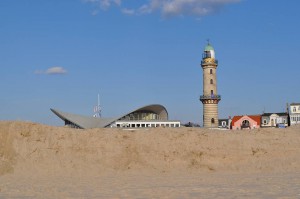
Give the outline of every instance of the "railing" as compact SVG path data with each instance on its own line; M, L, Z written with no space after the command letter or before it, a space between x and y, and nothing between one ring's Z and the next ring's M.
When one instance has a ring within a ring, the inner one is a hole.
M200 95L200 100L204 100L211 99L221 100L221 95L202 95L201 97Z
M217 64L218 66L218 60L210 61L206 61L202 60L201 63L201 65L206 64Z

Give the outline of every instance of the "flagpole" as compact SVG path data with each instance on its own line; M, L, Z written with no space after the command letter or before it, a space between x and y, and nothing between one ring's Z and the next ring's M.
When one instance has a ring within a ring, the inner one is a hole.
M100 100L100 94L98 94L98 115L101 119L101 113Z

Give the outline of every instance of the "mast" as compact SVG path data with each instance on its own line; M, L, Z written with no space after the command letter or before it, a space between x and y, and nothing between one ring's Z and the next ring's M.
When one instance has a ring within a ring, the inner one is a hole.
M101 118L101 111L100 100L100 96L98 93L98 99L97 104L94 108L94 113L93 117L96 117Z

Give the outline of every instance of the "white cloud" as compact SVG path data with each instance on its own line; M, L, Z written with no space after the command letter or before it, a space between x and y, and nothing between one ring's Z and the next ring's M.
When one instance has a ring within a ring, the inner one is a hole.
M98 6L103 9L107 9L113 5L120 7L122 13L131 15L136 14L138 15L143 14L150 14L154 12L160 12L164 16L182 16L187 15L200 16L204 16L213 13L217 11L227 4L236 3L240 2L242 0L159 0L139 1L143 3L133 8L122 7L122 5L130 0L83 0L84 2L91 3Z
M55 67L48 68L46 71L38 70L33 73L38 74L43 74L52 75L61 74L65 74L68 72L62 67L55 66Z
M122 9L122 13L128 15L132 15L136 14L135 10L134 9L130 9L124 8Z
M114 5L120 6L121 4L121 0L83 0L84 1L82 2L91 3L103 9L108 9L110 6L116 4Z

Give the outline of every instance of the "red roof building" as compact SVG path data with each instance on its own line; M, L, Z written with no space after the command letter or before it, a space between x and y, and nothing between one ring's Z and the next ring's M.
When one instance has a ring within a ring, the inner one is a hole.
M242 116L234 116L232 120L231 127L231 129L235 130L246 129L251 129L260 128L261 122L261 116L259 115L246 115Z

